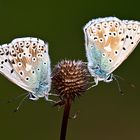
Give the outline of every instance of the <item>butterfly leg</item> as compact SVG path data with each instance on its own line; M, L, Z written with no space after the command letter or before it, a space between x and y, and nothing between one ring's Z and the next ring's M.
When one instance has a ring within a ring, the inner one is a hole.
M55 96L58 97L60 95L49 93L47 95Z
M53 103L55 103L57 102L53 100L48 98L49 97L47 93L45 96L45 100Z
M94 78L94 83L96 84L94 84L87 89L88 90L98 85L98 78Z

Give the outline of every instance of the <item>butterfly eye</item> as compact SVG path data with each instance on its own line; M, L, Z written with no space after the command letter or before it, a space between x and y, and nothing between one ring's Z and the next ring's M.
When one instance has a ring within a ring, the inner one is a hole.
M114 79L112 79L112 74L111 74L107 75L107 76L105 80L106 82L110 82Z

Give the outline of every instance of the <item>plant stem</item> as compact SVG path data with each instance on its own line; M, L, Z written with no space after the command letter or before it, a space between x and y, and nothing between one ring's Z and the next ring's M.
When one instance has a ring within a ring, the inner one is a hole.
M65 140L66 139L66 135L68 122L69 116L71 105L71 99L67 99L67 101L65 103L63 115L63 118L61 127L61 131L60 140Z

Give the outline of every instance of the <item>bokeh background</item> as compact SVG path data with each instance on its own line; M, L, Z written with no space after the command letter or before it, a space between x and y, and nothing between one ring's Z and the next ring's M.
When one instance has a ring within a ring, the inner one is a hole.
M79 59L86 61L84 42L83 26L90 20L94 18L108 16L115 16L121 19L129 19L140 20L139 7L139 0L128 1L116 0L118 1L104 0L67 0L21 0L23 1L15 0L0 0L0 44L9 43L13 38L20 37L31 36L40 38L49 42L49 53L51 58L52 68L53 68L55 64L63 59L73 59L77 60ZM71 112L71 115L78 111L81 111L76 120L69 120L69 125L68 129L67 140L124 140L140 140L140 84L139 79L140 65L139 61L140 49L140 44L131 55L114 73L126 79L125 81L120 81L121 88L125 91L125 95L122 96L119 92L115 82L109 83L109 84L101 82L98 86L86 92L84 96L74 102ZM0 74L0 140L59 140L60 129L63 110L62 108L59 110L43 99L34 102L27 99L18 112L14 113L13 111L18 105L21 99L8 104L6 102L10 99L17 97L17 96L26 92L17 86L13 84ZM134 83L136 87L132 88L128 82Z

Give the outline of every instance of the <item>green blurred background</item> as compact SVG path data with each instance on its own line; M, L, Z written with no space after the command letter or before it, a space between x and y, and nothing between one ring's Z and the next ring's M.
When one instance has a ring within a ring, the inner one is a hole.
M0 44L8 43L13 39L17 37L33 36L40 38L49 42L49 53L51 58L52 68L59 61L63 59L79 59L86 61L84 45L84 36L82 28L87 22L93 18L108 16L115 16L121 19L129 19L140 20L139 7L140 2L135 0L131 1L121 0L114 1L108 0L104 1L98 0L73 0L69 1L63 0L21 0L23 1L15 0L0 0ZM139 78L140 66L139 62L140 44L132 54L114 73L123 77L127 80L125 81L120 81L121 87L125 91L125 95L123 97L119 92L116 83L114 82L108 84L100 82L98 86L90 90L83 96L80 99L76 100L72 107L71 114L80 111L77 120L70 120L68 129L67 140L135 140L140 140L140 85ZM0 140L59 140L59 135L63 109L58 110L57 108L53 108L51 104L42 99L34 102L27 100L17 113L13 113L13 111L17 106L20 100L8 104L4 102L26 92L17 86L8 81L7 79L0 75L0 85L1 89L0 98L1 102L0 107ZM127 81L130 81L136 85L136 88L131 88Z

